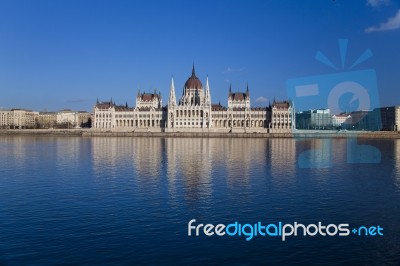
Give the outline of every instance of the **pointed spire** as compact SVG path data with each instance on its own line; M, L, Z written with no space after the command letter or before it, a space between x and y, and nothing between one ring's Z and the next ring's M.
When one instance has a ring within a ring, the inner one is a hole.
M195 67L193 62L192 72L192 76L195 76Z
M128 108L128 105L126 100L126 108Z
M172 75L171 81L171 85L172 86L169 88L174 90L174 80Z
M171 81L170 92L168 102L168 106L176 106L176 100L174 84L173 76L172 75Z
M206 81L206 85L205 100L205 105L211 106L211 98L209 86L208 75L207 76Z
M95 103L99 104L99 100L97 96L97 102Z

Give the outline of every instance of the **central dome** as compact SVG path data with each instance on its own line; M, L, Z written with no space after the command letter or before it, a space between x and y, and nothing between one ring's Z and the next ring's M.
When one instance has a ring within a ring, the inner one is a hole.
M193 64L192 74L191 77L189 77L185 84L185 88L192 89L202 90L203 87L201 82L195 74L195 69Z

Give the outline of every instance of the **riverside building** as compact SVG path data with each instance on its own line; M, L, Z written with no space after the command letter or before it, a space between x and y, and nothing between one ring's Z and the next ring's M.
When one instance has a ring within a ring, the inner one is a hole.
M32 110L18 109L13 109L9 110L0 110L0 128L5 129L18 129L35 128L37 119L39 114L38 112L30 111Z
M183 86L182 95L177 97L173 77L171 81L167 105L163 106L160 92L148 93L138 93L136 97L136 107L128 107L128 105L117 105L112 100L105 102L97 101L94 110L92 127L99 130L128 131L175 132L213 132L274 133L290 133L294 127L294 107L292 102L288 101L279 102L275 101L267 107L251 107L250 92L248 86L244 92L234 92L229 88L227 99L228 103L227 107L212 103L211 91L208 76L204 85L196 75L195 69L193 65L192 73Z

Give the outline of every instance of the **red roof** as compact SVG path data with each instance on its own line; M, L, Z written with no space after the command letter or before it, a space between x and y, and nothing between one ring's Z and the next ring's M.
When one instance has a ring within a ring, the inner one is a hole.
M283 102L274 102L273 105L274 107L279 108L289 108L289 102L285 101Z
M141 99L144 101L152 101L154 97L155 98L158 98L158 94L150 93L144 93L141 95Z
M109 109L109 108L114 106L115 105L111 102L100 102L102 103L97 103L96 106L98 109Z
M247 94L245 93L239 92L235 92L237 93L231 93L230 95L232 99L232 100L241 101L246 100L247 98Z
M213 104L211 105L212 111L222 111L226 110L226 107L225 107L220 104Z
M185 88L193 88L199 90L201 90L203 87L201 82L195 74L194 64L193 66L192 73L191 77L189 77L185 84Z

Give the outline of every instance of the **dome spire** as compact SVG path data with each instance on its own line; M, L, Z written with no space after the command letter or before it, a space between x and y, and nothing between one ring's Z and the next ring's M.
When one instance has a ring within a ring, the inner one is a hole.
M192 72L192 76L195 76L195 67L193 62Z

